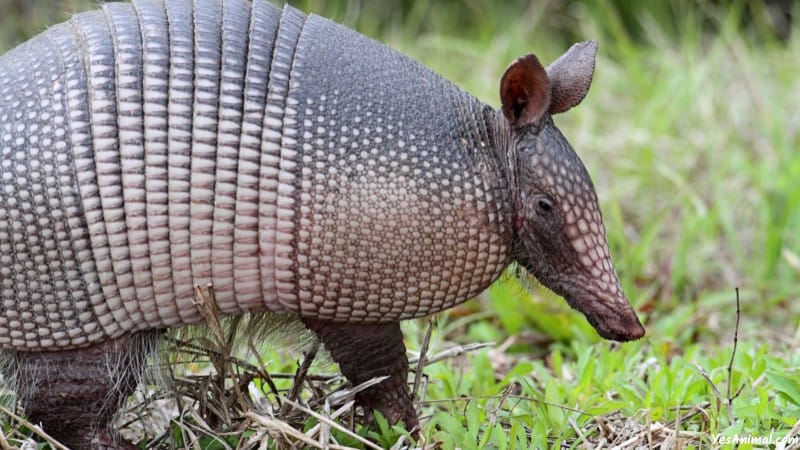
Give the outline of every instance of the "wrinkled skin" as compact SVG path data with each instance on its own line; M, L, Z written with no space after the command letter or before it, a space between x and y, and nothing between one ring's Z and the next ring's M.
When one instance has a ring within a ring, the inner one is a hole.
M593 184L587 171L574 150L553 123L552 114L563 112L578 104L586 94L592 78L596 45L593 41L572 46L567 53L544 70L534 55L520 58L509 67L501 82L502 113L507 127L507 152L514 190L515 220L514 248L517 261L544 285L564 298L570 306L582 312L602 337L621 342L641 338L645 332L621 287L610 256L603 222Z

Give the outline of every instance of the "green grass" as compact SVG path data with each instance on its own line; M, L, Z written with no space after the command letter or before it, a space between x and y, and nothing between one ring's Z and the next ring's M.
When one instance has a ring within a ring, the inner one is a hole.
M619 445L658 445L677 438L678 448L763 448L752 444L718 444L736 436L755 438L800 433L800 157L797 140L800 132L800 37L795 34L781 43L770 32L762 9L732 1L729 8L657 8L650 13L623 2L539 2L522 8L491 6L493 2L472 0L459 9L419 1L403 10L400 20L387 17L369 3L350 2L363 8L358 15L342 6L310 2L306 7L348 23L419 59L488 103L498 106L497 83L506 65L517 56L534 50L545 62L555 59L575 39L597 39L600 45L595 82L583 104L555 120L581 156L595 180L616 265L626 291L645 322L649 334L639 342L616 345L600 340L584 319L551 294L506 276L483 296L435 318L429 353L475 342L496 342L494 347L471 352L427 366L423 433L428 443L441 442L444 448L577 448ZM297 364L280 349L264 353L270 372L292 372ZM411 352L420 350L427 322L411 322L404 327ZM741 289L741 321L735 358L729 373L736 320L735 286ZM384 425L370 436L386 447L399 438L400 431ZM335 373L334 366L316 365L313 373ZM362 446L359 442L335 433L346 444ZM38 17L59 17L50 11ZM281 389L292 383L278 380Z

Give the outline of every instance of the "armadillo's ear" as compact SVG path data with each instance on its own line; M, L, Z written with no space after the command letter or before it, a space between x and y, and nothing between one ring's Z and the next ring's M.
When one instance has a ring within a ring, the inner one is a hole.
M586 95L590 86L594 72L597 44L594 40L574 44L569 50L546 68L547 75L551 83L551 93L552 99L548 111L553 114L564 112L580 103Z
M503 114L512 126L519 127L533 123L542 117L549 108L551 91L550 84L548 77L543 67L535 55L529 54L515 60L507 69L500 82L500 93Z

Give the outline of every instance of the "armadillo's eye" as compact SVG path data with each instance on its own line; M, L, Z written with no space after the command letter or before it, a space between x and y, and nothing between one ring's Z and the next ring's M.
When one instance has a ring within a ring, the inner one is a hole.
M546 196L540 196L537 200L537 208L539 212L545 214L550 213L553 209L553 200Z

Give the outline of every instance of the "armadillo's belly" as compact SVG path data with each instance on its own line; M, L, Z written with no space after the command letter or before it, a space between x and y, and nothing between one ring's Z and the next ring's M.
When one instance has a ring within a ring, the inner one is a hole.
M130 4L105 4L100 11L77 15L69 22L53 28L0 58L0 348L36 350L82 346L141 329L162 328L201 321L193 286L214 284L219 308L224 314L281 309L275 290L276 160L281 149L261 142L274 142L282 112L266 112L265 98L286 96L289 52L274 47L278 26L297 35L301 14L281 20L282 11L263 1L140 0Z

